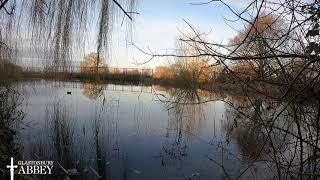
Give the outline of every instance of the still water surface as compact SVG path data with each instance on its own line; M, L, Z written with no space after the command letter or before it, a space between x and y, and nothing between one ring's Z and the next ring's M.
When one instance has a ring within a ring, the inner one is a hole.
M95 84L75 82L53 82L41 80L18 84L23 95L23 109L25 117L17 127L17 138L16 143L24 160L35 160L40 159L53 160L65 168L78 173L70 179L98 179L99 175L103 179L138 179L142 180L157 179L234 179L246 168L251 161L246 154L250 154L250 149L239 143L236 133L232 130L235 115L233 109L223 101L227 100L237 103L245 103L245 98L233 96L226 94L218 94L197 90L186 90L153 86L122 85L108 84ZM264 164L255 163L242 177L242 179L267 179L272 178L272 174L266 172ZM197 103L200 101L209 101L205 103Z

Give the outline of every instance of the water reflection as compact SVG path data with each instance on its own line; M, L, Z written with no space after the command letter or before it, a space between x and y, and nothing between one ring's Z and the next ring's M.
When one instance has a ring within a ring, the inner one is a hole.
M245 97L223 93L216 93L195 89L183 89L152 86L153 91L142 91L145 87L136 86L106 85L71 83L66 82L63 86L55 86L52 82L40 81L42 82L21 84L24 90L30 96L22 101L21 97L25 95L1 86L1 138L5 140L1 149L1 162L7 163L9 157L16 153L18 159L35 160L54 160L56 163L54 179L70 178L75 179L200 179L237 179L271 179L278 178L287 179L303 177L315 177L319 169L319 120L319 100L312 99L288 102L273 101L256 96ZM28 128L20 128L15 125L19 121ZM18 140L14 141L16 131ZM67 95L67 91L72 91L71 95Z
M265 153L269 153L264 151L260 152L260 146L261 148L266 137L266 135L262 129L262 125L256 122L256 121L252 121L242 114L235 108L231 106L226 106L226 117L227 121L225 121L224 126L226 133L227 141L230 141L230 138L234 139L238 142L242 157L248 160L252 160L259 155L261 159ZM240 101L232 101L236 104L238 109L242 108L242 111L246 111L248 116L252 116L256 120L258 120L261 115L261 100L255 100L254 107L247 105L251 102L244 101L241 98Z
M89 99L94 100L101 96L103 94L104 86L105 85L94 83L81 83L80 88L84 90L83 91L84 96L88 97Z
M275 174L269 178L293 179L298 178L317 179L316 173L319 168L318 159L313 156L320 152L318 140L319 134L319 129L315 122L319 113L318 105L318 100L314 100L309 99L303 103L295 101L289 102L284 102L264 100L258 97L254 98L250 97L245 103L235 102L226 109L227 120L224 126L228 137L234 138L239 145L239 150L241 151L243 160L247 162L252 162L256 165L268 165L268 171L264 174Z
M2 168L6 167L7 163L11 157L19 157L19 144L16 144L17 139L15 130L20 124L24 118L25 114L22 110L21 105L23 99L17 88L10 84L1 84L0 87L0 137L1 141L0 148L0 165L1 179L9 179L9 174Z
M168 88L168 89L157 86L154 88L159 92L166 92L171 96L164 101L163 100L168 110L168 124L165 135L166 139L160 152L161 162L161 166L174 166L178 163L182 167L181 161L188 155L188 137L191 134L198 133L202 128L205 124L205 113L203 109L203 105L201 101L200 97L196 89L180 89ZM163 98L166 96L161 94Z
M108 143L108 139L105 139L106 135L105 133L102 125L103 117L101 116L103 112L103 107L95 107L95 111L93 119L93 129L94 135L93 133L94 139L95 149L96 159L95 157L97 173L94 174L100 179L108 179L107 166L108 159L107 159L110 155L105 143Z

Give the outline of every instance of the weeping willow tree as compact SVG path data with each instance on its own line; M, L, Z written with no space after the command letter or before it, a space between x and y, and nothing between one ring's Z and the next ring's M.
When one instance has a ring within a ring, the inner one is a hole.
M82 49L86 46L89 35L90 27L95 26L96 33L96 49L98 56L97 66L100 62L100 57L108 54L111 38L112 40L112 30L116 22L121 22L121 25L125 23L125 28L129 30L134 15L136 14L137 0L0 0L0 61L14 61L15 53L25 47L30 47L34 48L36 53L40 48L43 53L39 53L40 58L44 60L46 66L50 65L57 67L69 67L76 50Z

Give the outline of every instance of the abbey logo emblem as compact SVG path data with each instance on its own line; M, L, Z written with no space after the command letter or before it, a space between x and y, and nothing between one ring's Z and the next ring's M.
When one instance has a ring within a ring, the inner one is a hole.
M10 170L10 180L14 180L14 169L18 167L18 166L13 164L13 158L11 158L11 165L7 165L7 168L11 169Z
M18 161L18 165L14 165L14 159L11 157L10 165L5 166L10 170L10 180L14 180L15 169L17 169L17 174L22 174L37 175L41 175L52 174L53 166L53 161Z

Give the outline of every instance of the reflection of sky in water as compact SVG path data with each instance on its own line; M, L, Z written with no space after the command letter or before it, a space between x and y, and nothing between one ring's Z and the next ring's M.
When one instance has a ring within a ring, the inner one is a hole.
M175 115L173 110L167 111L166 107L151 94L151 87L127 86L103 85L104 91L95 101L83 95L84 89L80 88L80 83L61 83L36 81L35 86L26 83L24 91L27 96L25 103L27 115L24 123L27 127L18 133L24 147L21 151L27 160L39 156L55 158L57 149L53 141L55 137L52 120L54 116L54 108L59 109L62 114L61 127L68 129L69 135L64 139L73 139L67 148L71 150L69 157L72 165L68 168L74 168L82 166L91 166L97 170L96 158L105 157L106 176L115 179L168 179L178 179L190 176L194 173L200 173L201 179L219 178L224 176L223 170L205 156L209 156L221 164L221 161L233 177L239 173L240 162L216 145L221 144L230 151L237 154L237 146L233 140L227 145L223 124L225 120L225 104L220 101L211 102L201 105L203 115L199 116L195 119L185 117L193 108L189 107L181 114L182 120L178 120L179 115ZM143 87L143 93L129 91L137 91ZM67 95L67 91L71 91L72 95ZM103 155L96 155L99 151ZM210 141L213 145L205 143ZM96 149L99 142L99 150Z

